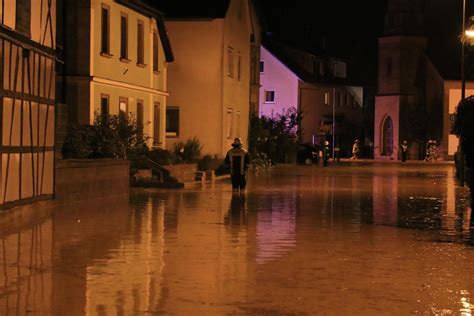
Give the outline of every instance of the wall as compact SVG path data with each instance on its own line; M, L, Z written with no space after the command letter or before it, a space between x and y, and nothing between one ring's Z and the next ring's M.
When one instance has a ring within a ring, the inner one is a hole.
M456 109L461 99L461 82L459 81L449 80L444 82L444 103L443 128L446 139L444 143L447 149L448 153L448 157L454 155L458 148L459 141L457 136L450 134L452 122L451 120L451 116L456 113ZM467 97L474 95L474 82L466 82L466 86L465 95Z
M260 98L259 112L260 116L272 116L272 114L281 114L290 107L298 107L298 77L263 46L261 48L261 60L264 61L264 71L260 75L260 81L261 85L260 92ZM271 103L265 102L265 92L270 90L275 91L275 102Z
M175 178L180 182L190 182L194 181L195 175L196 170L197 172L197 165L195 164L180 164L176 165L169 165L164 167L169 171L171 176Z
M168 106L179 107L179 136L167 136L166 147L171 150L175 143L189 139L195 136L200 140L203 146L202 154L217 154L221 152L221 143L220 134L223 119L221 111L222 105L222 54L223 20L218 19L210 21L167 21L166 25L169 37L172 44L175 61L168 68L168 90L170 94L168 101Z
M103 160L60 160L56 162L55 193L55 199L61 202L71 202L120 195L128 194L129 188L129 162L124 160L113 160L105 159Z
M251 32L249 11L246 8L246 0L231 0L224 23L224 37L223 41L224 59L224 70L221 75L223 79L223 97L221 110L224 118L222 128L222 143L219 154L222 158L226 153L230 149L235 137L241 137L244 148L248 148L249 107L250 83L250 36ZM233 49L233 76L229 76L227 71L229 63L227 51L229 47ZM232 110L232 119L230 131L230 135L227 135L229 130L229 123L226 117L229 109ZM238 75L238 56L241 55L241 75L239 79Z

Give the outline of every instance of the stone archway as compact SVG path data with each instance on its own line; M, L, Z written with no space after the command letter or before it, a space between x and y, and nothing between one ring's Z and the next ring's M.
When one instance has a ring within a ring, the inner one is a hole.
M393 140L394 136L393 127L393 122L390 116L386 114L386 116L382 122L381 129L381 147L380 145L381 151L381 155L384 156L391 156L393 153Z

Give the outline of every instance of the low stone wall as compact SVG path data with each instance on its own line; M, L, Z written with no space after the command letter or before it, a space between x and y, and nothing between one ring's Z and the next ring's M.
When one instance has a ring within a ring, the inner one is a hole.
M170 165L162 166L169 171L171 176L175 178L180 182L184 183L185 182L191 182L195 180L195 173L197 170L197 164L180 164L176 165Z
M56 162L55 177L55 199L61 202L73 202L112 196L128 194L129 190L129 161L125 160L104 159L96 160L72 160L59 160Z

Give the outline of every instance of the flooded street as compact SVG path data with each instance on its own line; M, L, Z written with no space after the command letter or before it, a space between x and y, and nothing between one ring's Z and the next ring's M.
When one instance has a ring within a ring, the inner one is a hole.
M359 163L327 168L319 166L289 166L251 174L246 194L233 194L228 179L181 190L133 190L130 197L110 199L54 208L54 215L0 232L0 316L25 315L243 315L471 315L474 311L474 240L474 232L469 229L470 214L466 189L455 186L454 166L446 164L368 164Z

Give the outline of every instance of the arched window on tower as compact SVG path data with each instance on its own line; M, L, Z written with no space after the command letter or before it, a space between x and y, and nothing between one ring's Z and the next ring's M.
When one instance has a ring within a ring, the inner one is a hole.
M383 156L391 156L393 153L393 122L390 116L388 114L383 121L381 128L381 143L382 141L381 148L382 149L381 154Z

